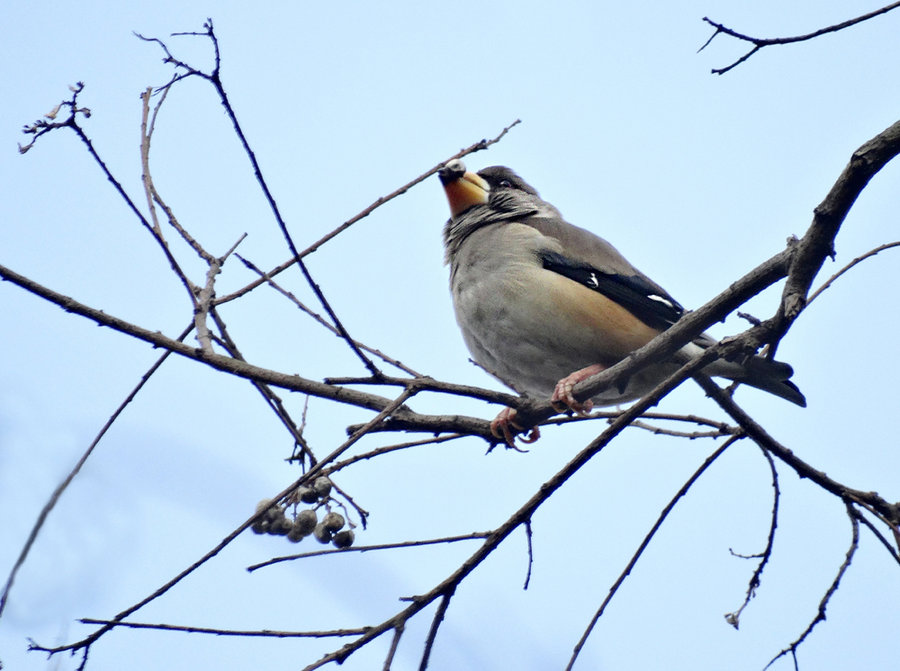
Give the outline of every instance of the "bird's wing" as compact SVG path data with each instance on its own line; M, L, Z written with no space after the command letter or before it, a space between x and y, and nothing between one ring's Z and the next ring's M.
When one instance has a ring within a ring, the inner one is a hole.
M645 324L661 331L675 323L684 313L684 308L661 287L634 267L608 242L588 231L554 217L530 217L521 222L533 227L548 238L547 248L538 252L542 264L545 269L555 272L607 297L626 309Z

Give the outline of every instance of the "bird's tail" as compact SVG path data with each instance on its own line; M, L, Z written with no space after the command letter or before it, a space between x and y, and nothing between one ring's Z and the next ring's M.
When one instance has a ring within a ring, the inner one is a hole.
M793 368L785 363L758 356L754 356L741 363L720 361L711 365L708 372L712 374L728 378L738 382L752 386L782 398L802 407L806 407L806 399L797 386L788 379L793 375Z

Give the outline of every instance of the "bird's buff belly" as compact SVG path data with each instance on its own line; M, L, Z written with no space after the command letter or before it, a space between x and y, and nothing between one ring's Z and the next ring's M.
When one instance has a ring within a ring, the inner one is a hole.
M600 294L536 265L523 267L506 267L503 272L483 273L484 281L454 288L453 295L457 317L467 346L476 362L488 372L518 392L541 398L549 398L557 382L573 372L593 364L612 365L657 335L655 330L627 318L622 308ZM635 375L624 390L612 388L603 391L592 400L599 405L611 405L636 398L653 386L674 366L661 364ZM523 291L530 297L526 302L522 300Z

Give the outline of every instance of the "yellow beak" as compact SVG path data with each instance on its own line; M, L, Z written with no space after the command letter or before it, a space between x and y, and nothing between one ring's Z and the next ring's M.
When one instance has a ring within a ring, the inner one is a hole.
M489 198L490 186L484 179L475 173L466 170L465 165L460 160L454 160L447 163L439 172L439 176L447 196L452 217L454 218L474 206L487 203Z

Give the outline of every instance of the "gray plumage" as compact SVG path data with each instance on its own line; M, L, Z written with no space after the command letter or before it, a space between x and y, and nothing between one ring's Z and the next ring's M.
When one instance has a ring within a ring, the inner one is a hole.
M454 214L444 228L445 259L450 266L450 285L456 316L465 341L475 361L488 372L521 394L548 399L559 380L593 364L611 366L667 328L683 314L683 308L662 288L628 262L610 243L586 230L567 223L556 208L541 199L536 191L508 168L496 165L477 173L490 188L477 201ZM793 372L789 365L755 356L742 364L720 360L705 368L706 373L741 381L805 407L805 398L788 379ZM625 389L607 388L592 399L596 405L618 404L640 397L678 367L674 361L644 368L631 379ZM695 356L715 341L706 334L683 348L675 360ZM442 169L441 179L447 189L466 172L458 160Z

